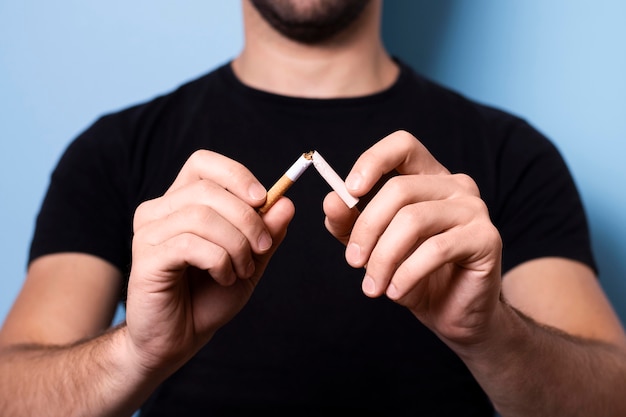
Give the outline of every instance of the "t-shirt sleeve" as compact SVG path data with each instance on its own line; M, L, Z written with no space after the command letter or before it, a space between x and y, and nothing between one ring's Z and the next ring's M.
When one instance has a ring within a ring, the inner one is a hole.
M503 273L523 262L540 257L561 257L575 260L586 264L598 272L592 251L586 214L578 191L573 178L561 154L552 142L525 122L521 122L510 133L509 137L501 150L499 184L498 208L495 221L498 226L504 242Z
M35 259L44 255L63 252L76 252L94 255L111 263L126 274L130 261L130 243L132 227L131 211L128 206L127 192L128 186L128 159L123 144L122 134L117 122L109 117L103 117L70 143L60 159L51 176L49 186L37 217L29 255L29 263Z

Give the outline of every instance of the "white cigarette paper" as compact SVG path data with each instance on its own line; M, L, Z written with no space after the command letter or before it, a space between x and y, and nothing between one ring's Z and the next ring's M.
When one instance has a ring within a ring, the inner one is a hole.
M312 163L311 152L308 152L301 155L294 163L272 187L267 192L267 196L265 204L258 210L261 213L266 213L274 204L293 184Z
M308 152L301 155L290 168L286 171L284 175L288 177L294 183L306 170L310 166L312 162L311 156L311 152Z
M312 157L313 165L319 173L350 209L358 203L359 199L350 194L347 189L344 182L336 172L317 151L313 151Z

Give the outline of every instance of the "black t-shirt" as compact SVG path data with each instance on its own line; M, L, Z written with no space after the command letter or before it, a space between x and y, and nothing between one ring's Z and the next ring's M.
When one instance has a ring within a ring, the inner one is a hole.
M521 119L467 99L420 76L400 62L401 72L396 84L383 92L365 97L338 99L306 99L273 95L241 84L228 64L148 102L103 117L71 143L56 168L37 221L30 259L52 252L73 251L94 254L114 264L127 276L131 260L132 216L140 202L163 195L190 154L199 149L212 149L246 165L268 188L302 152L317 149L344 178L359 154L389 133L402 128L417 136L441 163L454 173L468 173L476 182L504 241L503 272L527 260L550 255L575 259L594 267L585 216L575 185L558 151L546 138ZM383 297L374 300L363 295L360 287L363 271L349 267L344 260L344 248L324 229L321 202L330 187L311 169L286 194L295 202L296 216L247 306L210 341L192 360L163 384L144 407L145 416L180 415L237 415L262 411L277 415L324 415L331 409L365 415L485 416L494 414L489 401L461 361L405 309Z

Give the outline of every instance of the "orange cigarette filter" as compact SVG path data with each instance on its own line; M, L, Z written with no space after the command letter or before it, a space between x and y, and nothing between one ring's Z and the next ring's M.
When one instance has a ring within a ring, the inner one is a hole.
M268 191L266 201L262 207L258 209L258 212L262 214L266 213L276 202L280 197L284 195L287 191L312 163L312 158L313 150L302 154L286 172L279 179Z

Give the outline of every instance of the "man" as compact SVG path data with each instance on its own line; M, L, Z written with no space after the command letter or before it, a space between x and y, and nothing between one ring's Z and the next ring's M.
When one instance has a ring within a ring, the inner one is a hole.
M422 78L384 52L379 33L381 0L244 0L245 47L232 63L153 101L102 118L69 146L54 174L38 220L26 283L0 333L0 407L5 415L129 415L141 406L143 415L242 415L263 411L276 415L322 415L337 411L370 415L492 415L494 406L504 416L626 415L626 335L596 281L583 212L571 178L553 145L521 120L469 101ZM266 199L266 189L302 152L317 149L345 178L349 192L369 203L362 209L349 209L314 173L308 172L263 216L256 211ZM126 323L108 330L121 290L126 289ZM384 173L398 172L373 194Z

